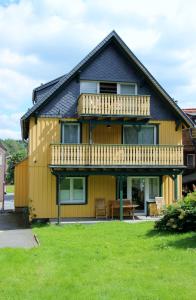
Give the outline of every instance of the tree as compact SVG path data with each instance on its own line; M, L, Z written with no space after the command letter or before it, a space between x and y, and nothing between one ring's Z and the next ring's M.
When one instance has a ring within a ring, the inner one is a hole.
M7 174L6 179L7 183L12 184L14 183L14 168L16 164L25 158L27 154L26 155L26 150L24 149L25 150L21 150L12 155L9 159L8 162Z
M0 139L0 141L7 151L6 155L7 157L7 169L6 182L10 184L12 184L14 181L14 168L15 164L19 162L24 159L27 155L27 142L20 140L7 139L3 140Z

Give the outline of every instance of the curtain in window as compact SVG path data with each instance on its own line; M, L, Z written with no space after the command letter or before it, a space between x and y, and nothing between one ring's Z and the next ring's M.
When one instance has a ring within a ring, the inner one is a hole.
M158 178L149 178L149 199L155 199L155 197L159 196L159 182Z
M145 127L141 127L141 129L138 133L138 144L145 144L143 145L148 144L154 144L154 127L150 127L144 126Z
M137 128L133 126L127 126L125 127L124 128L124 144L138 144L138 135Z
M83 200L84 196L83 178L78 178L76 179L77 178L73 179L73 201L79 201Z
M60 177L59 182L59 199L60 203L69 203L67 204L76 203L74 204L80 203L84 203L85 201L85 178L81 177L82 178L76 178L72 177L70 178L64 177Z
M62 143L68 144L72 144L79 143L79 125L77 124L63 124L62 131Z
M81 81L80 84L80 91L81 95L83 93L97 93L97 82L91 81Z
M59 199L60 203L64 203L69 202L71 197L70 192L71 189L70 184L70 179L68 178L60 178L59 187Z
M125 126L124 129L124 144L138 144L143 145L147 144L149 145L154 144L154 133L155 127L153 126Z
M121 84L120 87L120 94L125 95L135 95L136 89L136 88L135 84Z

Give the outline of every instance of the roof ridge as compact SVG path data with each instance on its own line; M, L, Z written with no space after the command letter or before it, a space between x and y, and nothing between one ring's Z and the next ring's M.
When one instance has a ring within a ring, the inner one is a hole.
M114 37L119 44L128 55L138 67L146 76L163 96L184 120L189 126L193 126L193 124L185 113L180 108L174 101L161 85L158 82L148 70L140 61L136 56L125 43L115 31L116 30L113 30L87 55L67 74L63 76L60 79L51 89L40 98L39 102L38 102L23 115L21 119L22 122L26 119L37 109L42 105L65 83L89 61L98 51L102 49L103 46L106 46L109 41Z

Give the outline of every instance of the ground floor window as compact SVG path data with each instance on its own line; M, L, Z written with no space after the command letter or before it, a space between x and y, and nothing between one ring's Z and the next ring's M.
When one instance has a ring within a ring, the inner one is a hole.
M86 203L86 178L84 177L68 177L60 176L59 181L59 187L58 194L59 200L61 204L82 204Z

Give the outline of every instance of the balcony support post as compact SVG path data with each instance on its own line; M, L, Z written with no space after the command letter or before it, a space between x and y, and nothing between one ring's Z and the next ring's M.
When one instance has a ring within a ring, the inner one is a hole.
M179 176L175 175L174 180L174 186L175 192L174 190L175 195L175 199L177 202L178 198L178 177Z
M124 220L123 219L123 178L121 175L119 179L120 180L119 184L120 188L119 186L120 190L120 221Z
M57 199L58 203L56 204L58 204L57 221L57 222L59 226L61 222L60 218L61 214L61 206L59 194L60 179L60 176L58 175L56 175L57 185Z

